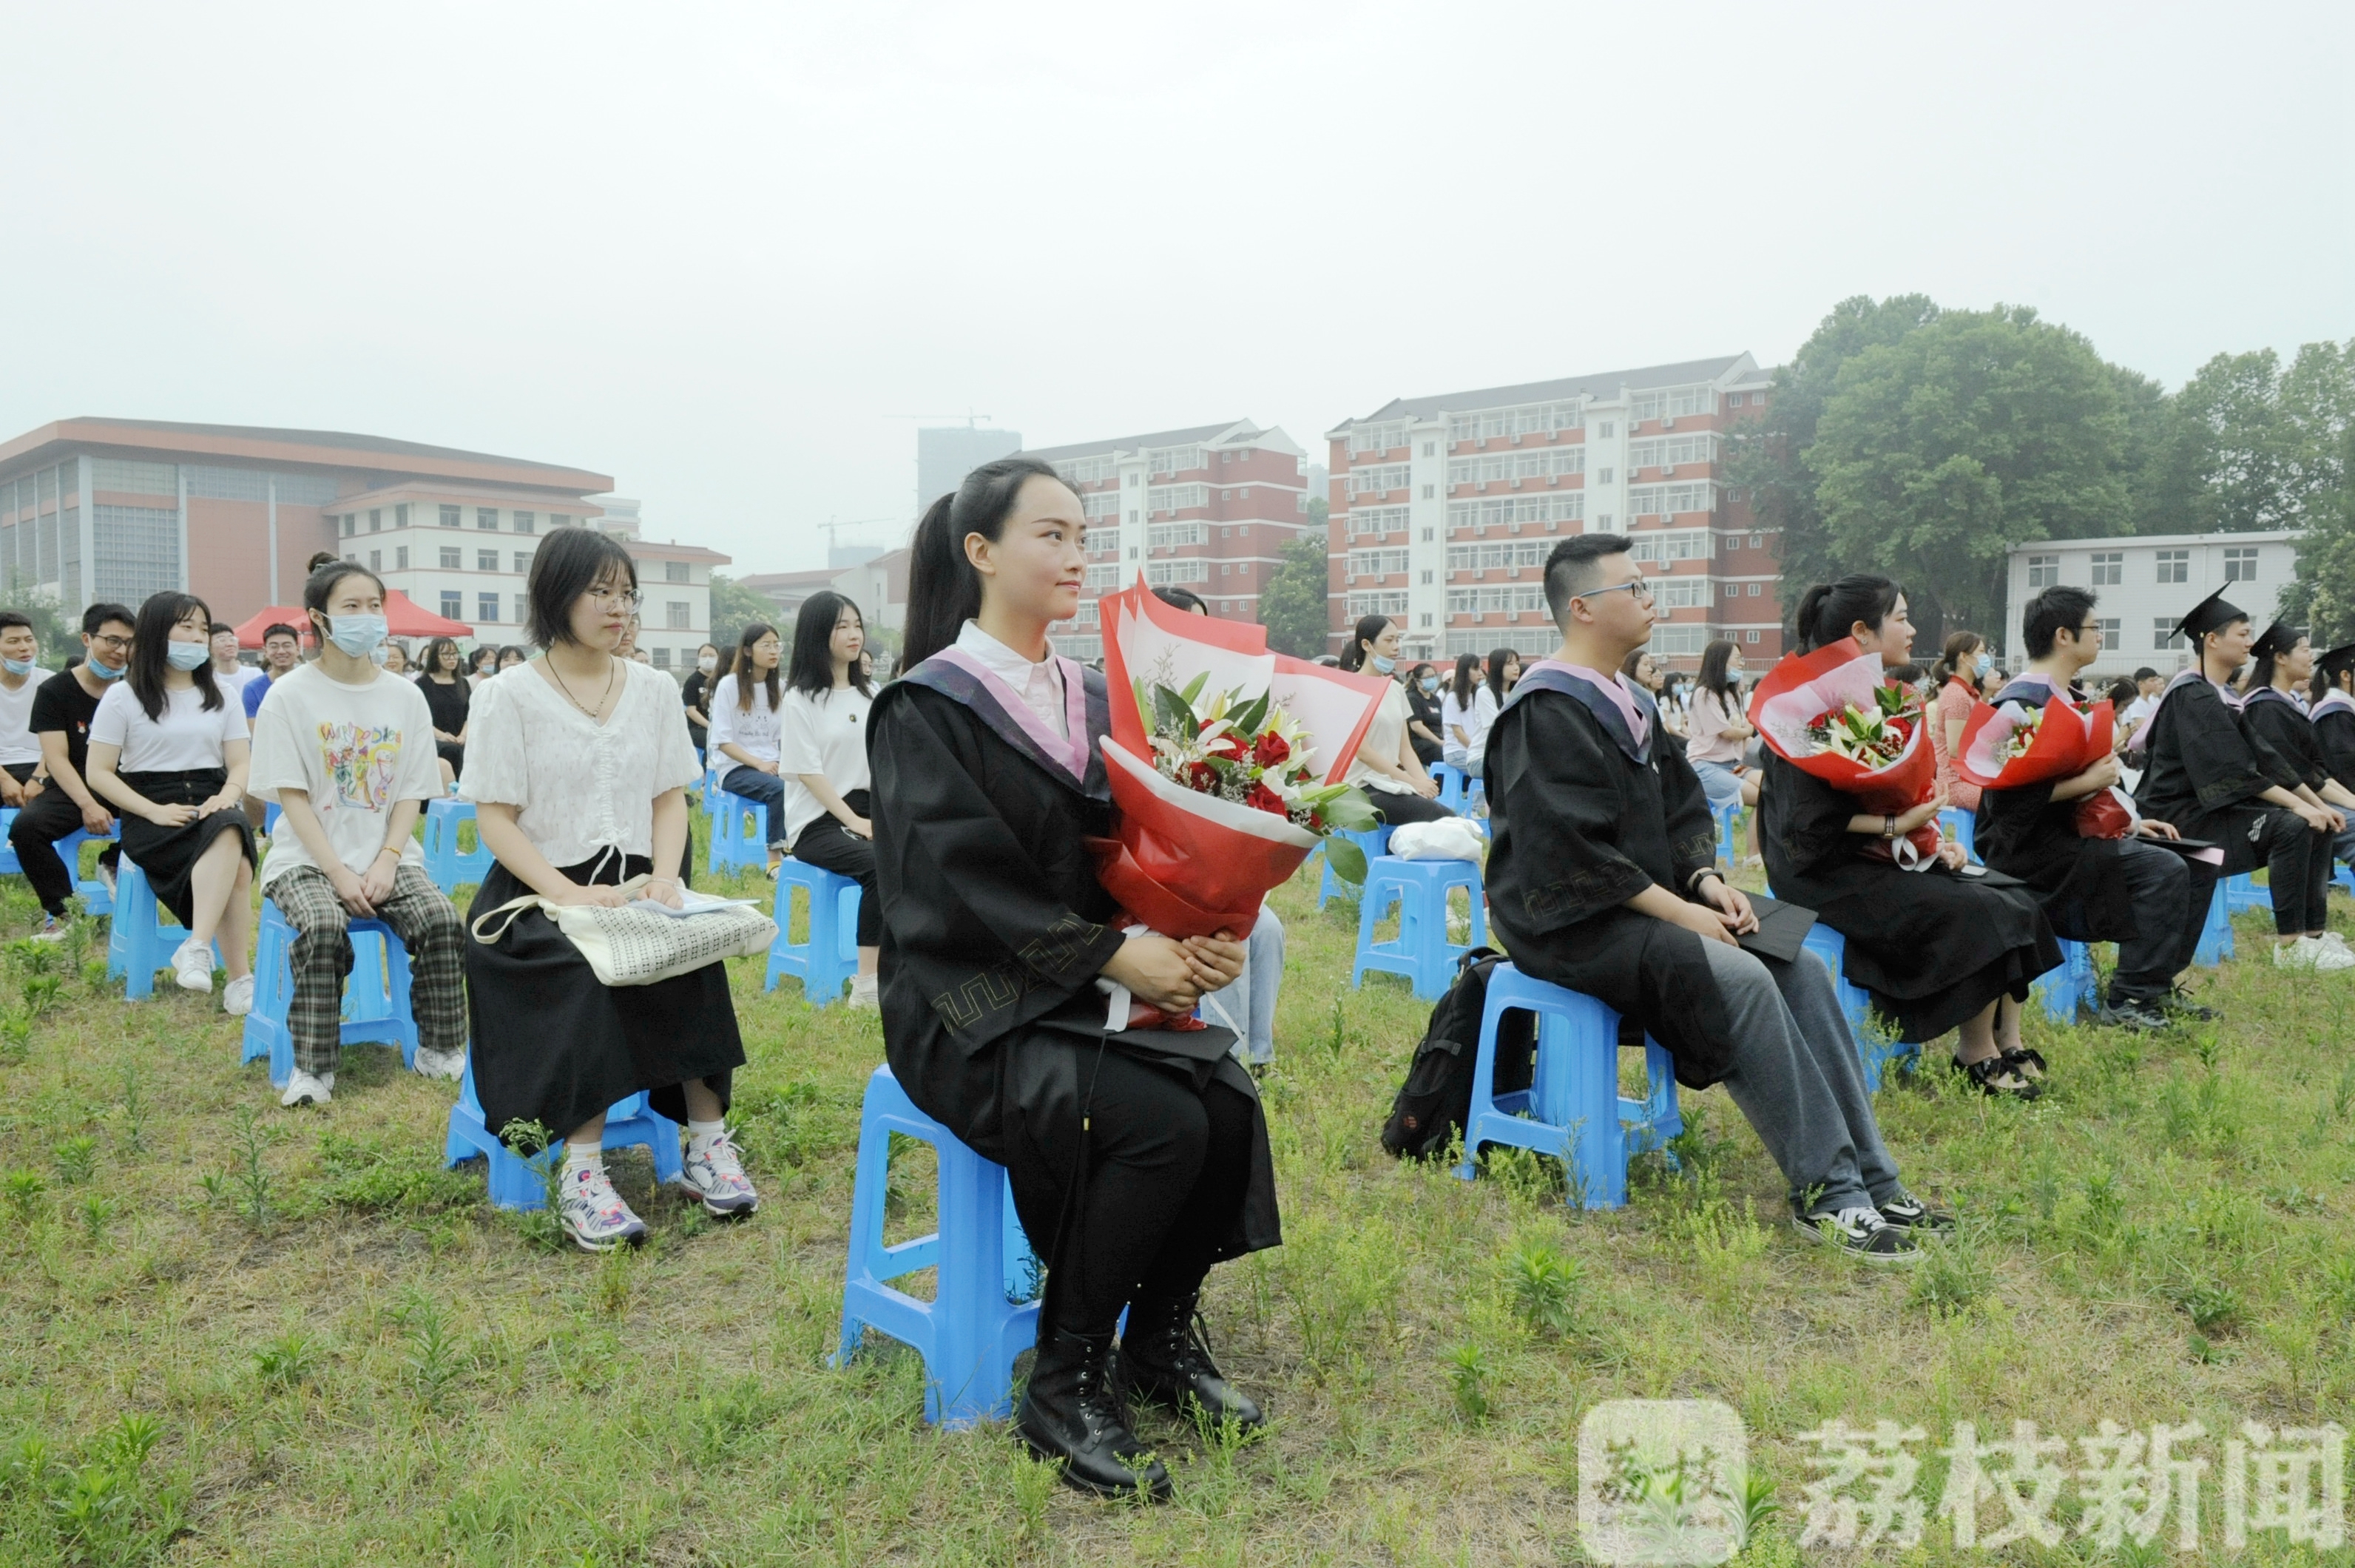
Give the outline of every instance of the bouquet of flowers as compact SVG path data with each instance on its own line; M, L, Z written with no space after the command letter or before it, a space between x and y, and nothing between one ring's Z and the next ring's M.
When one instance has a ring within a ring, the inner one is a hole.
M2075 776L2110 754L2114 738L2114 705L2108 699L2081 706L2057 691L2041 708L2015 699L1997 705L1977 703L1966 726L1955 761L1958 774L1985 788L2015 789ZM2118 837L2132 830L2132 814L2106 789L2083 798L2075 815L2080 837Z
M1102 746L1117 815L1114 837L1091 841L1100 881L1133 918L1156 933L1178 937L1250 933L1265 892L1287 879L1322 841L1337 876L1361 881L1364 858L1354 842L1327 834L1373 826L1370 809L1341 782L1388 687L1386 682L1266 652L1263 627L1177 612L1139 583L1099 601L1111 707L1111 733Z
M1881 655L1864 653L1851 637L1809 653L1786 656L1759 682L1748 715L1763 742L1785 760L1856 800L1863 814L1900 815L1934 797L1936 768L1918 694L1884 681ZM1862 851L1910 869L1926 869L1937 853L1940 837L1934 824L1926 823L1894 842L1873 840Z

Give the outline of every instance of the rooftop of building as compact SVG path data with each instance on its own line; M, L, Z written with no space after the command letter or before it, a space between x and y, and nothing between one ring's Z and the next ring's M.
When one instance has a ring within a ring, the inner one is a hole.
M79 415L41 426L0 445L0 475L53 460L72 450L101 449L168 461L272 463L363 472L374 475L401 474L540 487L580 496L613 490L613 477L577 467L351 432L156 421Z
M1119 451L1130 452L1209 443L1223 443L1250 441L1273 432L1246 419L1213 424L1023 451L1019 455L1055 462Z
M2134 534L2027 540L2006 547L2009 556L2078 549L2166 548L2214 545L2247 545L2291 543L2302 539L2302 529L2281 529L2157 535Z
M1428 419L1443 412L1461 412L1581 397L1591 399L1616 398L1620 393L1728 379L1729 385L1772 381L1771 374L1757 368L1747 352L1736 355L1425 397L1395 399L1369 415L1345 421L1335 432L1345 432L1355 425L1403 418Z

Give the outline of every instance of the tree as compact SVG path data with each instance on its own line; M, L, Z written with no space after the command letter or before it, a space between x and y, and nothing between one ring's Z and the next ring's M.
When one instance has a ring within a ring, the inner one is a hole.
M2180 405L2157 380L2115 365L2108 367L2126 424L2118 470L2126 491L2125 533L2161 534L2189 531L2193 528L2192 504L2198 483L2184 459L2188 445Z
M46 592L20 589L12 570L4 593L0 593L0 608L14 609L30 620L39 645L38 661L43 669L61 669L69 658L80 654L79 621L70 622L61 613L55 596Z
M1283 547L1281 562L1269 576L1261 596L1261 618L1273 650L1300 657L1314 657L1327 652L1328 624L1327 534L1321 527L1301 530ZM1318 499L1310 502L1312 517L1321 506Z
M734 645L744 627L757 621L778 625L783 619L780 607L772 600L716 570L709 574L709 623L714 644L724 647Z
M2183 447L2179 457L2191 490L2190 531L2248 531L2289 527L2289 473L2291 436L2281 415L2279 357L2270 348L2235 355L2219 354L2203 365L2179 394Z
M1934 642L1947 625L1996 626L2003 611L2009 547L2029 539L2113 534L2125 519L2126 490L2120 475L2126 422L2111 370L2081 335L2040 319L2030 307L1999 307L1987 312L1945 312L1893 342L1870 346L1843 365L1803 462L1816 476L1825 543L1843 563L1869 564L1907 582L1917 624Z

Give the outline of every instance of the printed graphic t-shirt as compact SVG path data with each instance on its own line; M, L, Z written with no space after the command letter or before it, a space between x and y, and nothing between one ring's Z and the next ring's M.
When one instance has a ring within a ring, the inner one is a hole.
M302 789L345 866L363 873L386 845L387 816L400 800L430 801L442 795L429 711L422 695L410 682L380 672L367 685L343 685L315 665L302 667L277 681L256 717L249 788L265 801L276 803L282 788ZM290 822L282 814L273 832L260 880L265 887L294 867L316 865ZM413 837L403 841L402 860L421 864L421 848Z

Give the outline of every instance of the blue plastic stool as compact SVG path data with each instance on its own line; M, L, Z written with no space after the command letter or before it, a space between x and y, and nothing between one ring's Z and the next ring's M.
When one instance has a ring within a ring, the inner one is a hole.
M713 812L707 869L713 877L745 867L764 870L768 863L765 805L723 789L719 791Z
M1524 975L1508 962L1490 970L1465 1138L1465 1160L1455 1174L1468 1181L1476 1175L1476 1157L1483 1145L1498 1144L1531 1149L1562 1159L1572 1171L1572 1199L1588 1209L1619 1208L1625 1204L1625 1161L1633 1155L1663 1146L1682 1132L1672 1060L1666 1049L1646 1040L1649 1094L1644 1101L1624 1098L1618 1092L1619 1015L1597 999ZM1508 1010L1530 1010L1538 1019L1535 1072L1530 1090L1495 1093L1496 1042L1500 1018Z
M1459 815L1464 811L1467 781L1463 770L1443 762L1428 765L1427 772L1429 776L1439 783L1441 787L1437 799L1440 804Z
M1729 869L1740 866L1741 857L1738 834L1743 808L1737 805L1732 806L1711 807L1712 815L1718 825L1717 855Z
M910 1102L887 1066L878 1068L868 1082L858 1144L837 1367L858 1352L865 1330L872 1328L916 1349L925 1360L925 1419L954 1428L1010 1416L1014 1360L1036 1344L1039 1305L1012 1298L1024 1289L1020 1257L1012 1249L1021 1229L1014 1221L1004 1168L981 1157ZM937 1153L937 1232L894 1245L884 1243L886 1192L893 1133L932 1144ZM935 1297L928 1303L894 1288L890 1281L928 1268L937 1270Z
M2355 868L2341 862L2335 869L2332 880L2334 884L2351 893L2355 893Z
M488 1193L496 1207L528 1211L545 1207L546 1187L543 1174L549 1161L561 1161L562 1138L529 1159L517 1154L486 1127L473 1076L470 1052L459 1099L450 1109L445 1144L445 1168L476 1158L486 1157ZM676 1184L684 1179L679 1124L653 1110L643 1090L614 1104L607 1112L601 1147L605 1149L644 1145L650 1149L656 1181Z
M1844 976L1845 939L1842 933L1819 920L1806 936L1802 946L1820 958L1829 970L1837 998L1852 1033L1868 1093L1877 1093L1891 1063L1904 1058L1919 1058L1921 1044L1889 1041L1874 1018L1870 993Z
M400 1049L405 1068L413 1066L419 1039L410 1002L410 969L405 947L388 925L373 918L348 921L354 965L346 979L340 1020L341 1042L345 1045L368 1042L393 1044ZM256 964L256 994L243 1029L241 1063L267 1056L272 1087L283 1088L293 1070L293 1043L286 1021L293 997L290 951L298 933L272 901L264 895Z
M2062 938L2060 942L2064 956L2062 964L2032 982L2032 994L2054 1021L2063 1024L2074 1024L2082 1007L2100 1005L2096 990L2098 980L2089 944Z
M781 976L791 974L801 979L806 1002L817 1008L840 998L842 985L856 975L858 957L856 935L861 890L859 882L789 857L780 866L773 915L779 932L768 953L763 990L774 990ZM805 889L809 922L809 937L799 944L790 940L794 889Z
M2194 963L2211 968L2235 956L2236 944L2229 912L2225 883L2220 881L2215 885L2209 912L2194 956Z
M719 784L719 768L716 765L708 765L703 777L699 795L703 809L709 814L717 812L719 796L721 792Z
M445 895L463 883L479 884L485 880L496 859L480 839L475 803L444 797L426 803L422 841L423 869ZM459 827L469 822L477 823L478 842L474 851L462 851L459 840Z
M107 976L125 979L125 999L148 999L153 994L155 971L171 965L173 954L186 940L187 932L176 924L165 926L161 909L143 871L126 856L119 863L116 898L112 908L108 944ZM218 939L213 944L216 966L222 961Z
M1373 829L1347 832L1344 836L1358 843L1369 863L1386 852L1391 828L1385 825ZM1336 876L1320 845L1318 853L1323 862L1317 904L1320 912L1333 896L1348 896L1343 891L1348 887Z
M2261 887L2255 882L2254 873L2242 873L2223 879L2221 884L2224 896L2225 912L2228 917L2251 909L2271 912L2272 905L2269 887Z
M7 835L19 813L17 808L0 808L0 874L22 874L21 865L12 845L8 842Z
M1409 976L1415 997L1433 1001L1445 994L1453 980L1455 962L1473 946L1484 944L1487 936L1479 863L1468 860L1409 860L1385 855L1371 859L1360 901L1360 919L1351 984L1357 989L1368 969ZM1448 891L1458 886L1469 892L1471 942L1458 944L1449 940ZM1375 941L1375 928L1395 901L1400 912L1400 935L1387 942Z
M1976 862L1975 843L1975 814L1950 807L1938 812L1938 823L1943 837L1950 838L1961 846L1968 860Z
M86 829L77 828L73 833L55 844L54 848L73 883L75 892L83 901L85 912L92 916L112 916L115 901L105 883L96 878L83 879L80 872L80 854L82 844L93 840ZM111 837L94 839L101 844L111 844L117 841Z

